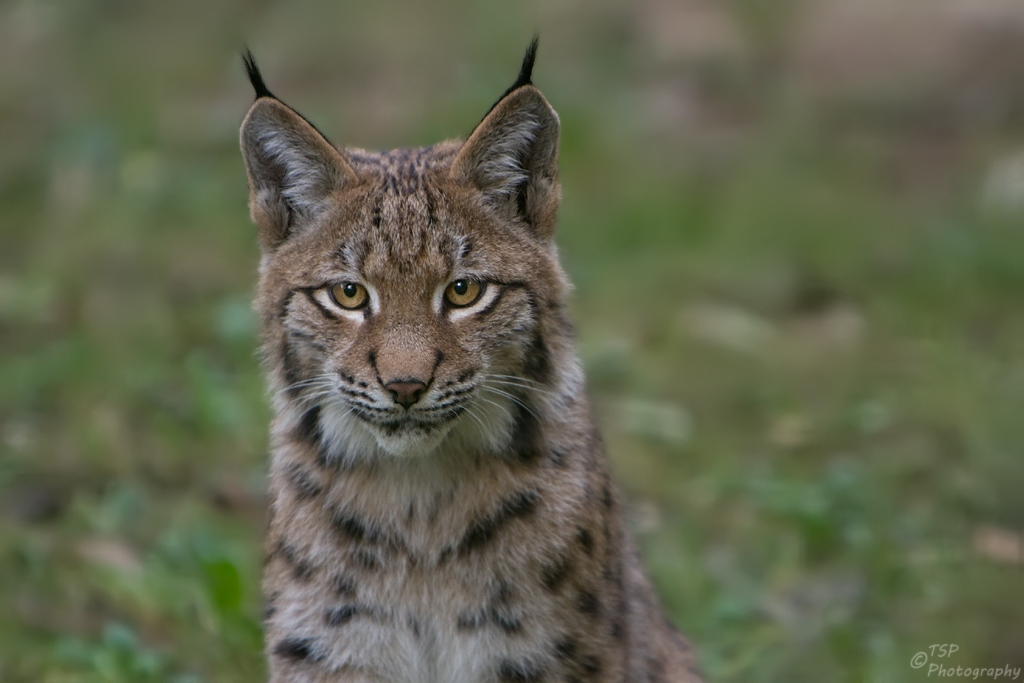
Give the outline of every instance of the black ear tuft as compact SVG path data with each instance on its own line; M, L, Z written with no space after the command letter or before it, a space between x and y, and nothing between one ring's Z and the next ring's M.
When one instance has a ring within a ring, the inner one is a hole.
M526 85L532 85L532 72L535 61L539 38L536 34L528 47L523 60L519 74L516 80L498 99L491 107L486 114L488 114L507 96L519 88Z
M509 93L522 86L532 84L532 72L536 56L539 39L539 35L535 35L526 51L517 80L508 90Z
M254 88L256 95L256 99L263 97L268 97L277 99L269 90L264 82L261 74L253 56L250 50L247 47L245 52L242 56L249 80Z

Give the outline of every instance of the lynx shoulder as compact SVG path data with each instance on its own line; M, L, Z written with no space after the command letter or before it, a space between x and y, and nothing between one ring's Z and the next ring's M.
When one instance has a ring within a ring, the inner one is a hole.
M517 79L465 140L378 153L334 146L304 118L269 92L250 54L244 59L257 96L241 127L241 143L262 253L257 300L274 411L271 429L270 506L264 577L266 650L272 682L547 683L582 681L698 682L694 653L663 615L624 527L622 511L589 410L566 311L568 285L553 243L558 202L558 116L530 79L537 41L533 41Z

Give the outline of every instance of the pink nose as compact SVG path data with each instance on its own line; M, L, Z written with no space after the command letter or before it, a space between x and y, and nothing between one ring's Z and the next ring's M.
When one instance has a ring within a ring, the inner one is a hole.
M408 380L404 381L396 381L387 383L384 387L391 395L394 401L407 409L417 402L423 394L427 387L425 383L415 380Z

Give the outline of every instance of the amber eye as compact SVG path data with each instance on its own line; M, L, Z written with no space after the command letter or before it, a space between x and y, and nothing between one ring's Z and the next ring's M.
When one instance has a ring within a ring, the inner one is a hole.
M334 285L330 288L330 293L333 300L341 307L347 309L358 309L364 307L368 301L368 293L364 286L357 283L349 282L346 282Z
M463 307L470 305L478 299L483 290L483 286L480 282L472 280L458 279L449 284L445 291L445 297L448 302L454 306Z

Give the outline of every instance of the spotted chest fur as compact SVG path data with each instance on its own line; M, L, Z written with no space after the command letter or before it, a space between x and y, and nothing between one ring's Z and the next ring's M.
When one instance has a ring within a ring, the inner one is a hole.
M558 117L530 80L536 43L531 45L518 78L465 141L381 153L335 148L313 126L268 91L250 55L245 61L258 96L242 125L241 140L262 253L257 301L275 413L271 429L270 512L264 577L267 654L271 681L385 681L409 683L526 683L588 681L697 681L694 655L663 616L629 539L588 408L565 309L568 287L553 240L559 193L557 178Z

